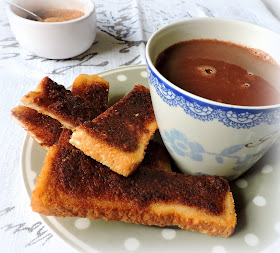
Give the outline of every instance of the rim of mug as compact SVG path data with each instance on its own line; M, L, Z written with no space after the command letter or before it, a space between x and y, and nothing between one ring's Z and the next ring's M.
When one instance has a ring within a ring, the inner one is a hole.
M168 29L172 28L185 23L190 23L200 21L208 22L214 20L218 22L231 23L235 23L241 25L245 25L250 26L255 29L259 29L273 34L274 36L278 37L280 42L280 35L268 29L262 27L255 24L243 21L231 19L224 18L206 17L201 18L195 18L187 19L175 22L164 26L159 29L154 33L152 35L149 39L146 46L146 59L148 66L156 75L159 78L167 85L171 87L172 89L185 96L191 97L193 99L200 101L205 104L209 104L218 107L222 107L231 109L250 110L268 110L280 108L280 104L261 106L247 106L235 105L224 103L218 102L208 99L199 96L191 93L177 86L164 77L156 68L150 57L150 48L152 43L154 39L158 36L164 31Z

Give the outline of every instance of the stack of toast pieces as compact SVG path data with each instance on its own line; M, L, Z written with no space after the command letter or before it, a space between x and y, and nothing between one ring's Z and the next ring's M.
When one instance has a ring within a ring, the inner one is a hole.
M170 163L166 149L161 145L151 140L157 127L150 96L149 90L139 84L135 85L134 89L118 102L108 109L108 101L109 83L102 78L94 75L80 75L75 80L71 91L45 77L35 90L24 96L22 100L23 105L12 109L12 117L42 146L48 150L43 166L31 198L31 206L33 211L46 215L65 217L87 217L91 219L100 219L120 221L148 225L167 226L176 225L183 229L196 231L215 236L229 237L234 231L236 224L236 216L233 198L227 181L219 177L205 176L193 176L172 172Z

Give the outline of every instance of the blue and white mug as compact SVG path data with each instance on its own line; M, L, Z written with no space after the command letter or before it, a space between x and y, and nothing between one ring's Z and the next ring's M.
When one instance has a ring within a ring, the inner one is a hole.
M235 179L246 171L261 158L277 139L280 135L280 105L262 106L241 106L224 104L199 97L179 88L163 77L155 67L156 58L166 48L178 42L196 39L214 39L231 42L267 52L279 65L280 61L280 36L273 32L252 24L234 20L215 18L197 18L177 22L166 26L160 29L152 35L147 44L146 51L146 57L151 95L156 118L163 141L175 163L183 173L198 175L200 174L221 176L229 180ZM276 88L280 90L280 78Z

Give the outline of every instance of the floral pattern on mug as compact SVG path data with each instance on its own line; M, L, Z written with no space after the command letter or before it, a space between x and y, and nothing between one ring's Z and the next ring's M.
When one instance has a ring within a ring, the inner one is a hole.
M191 97L186 95L183 95L163 81L153 72L148 65L148 76L150 85L154 87L156 92L161 99L167 104L171 107L181 107L185 113L195 119L203 121L210 121L217 120L227 127L231 127L237 129L249 129L264 123L270 125L280 125L280 112L279 108L263 111L247 109L242 110L229 107L229 108L222 106L217 106L210 103L202 102Z
M187 156L196 161L201 161L203 160L202 153L206 153L203 147L198 143L194 142L190 142L184 134L179 131L175 129L173 129L168 132L169 131L164 131L164 135L163 137L166 143L167 143L171 144L167 146L168 150L177 154L178 155L183 156Z
M168 131L165 129L163 139L167 148L171 153L175 153L180 156L187 156L195 161L202 162L204 159L203 155L207 155L215 157L217 164L221 164L225 163L225 159L235 159L235 165L232 169L236 171L240 171L247 167L248 164L253 164L260 159L265 152L269 149L269 146L264 148L260 150L255 154L237 155L238 152L248 148L248 144L240 144L231 146L224 149L219 153L215 153L206 151L200 143L190 141L184 134L176 129L172 129Z

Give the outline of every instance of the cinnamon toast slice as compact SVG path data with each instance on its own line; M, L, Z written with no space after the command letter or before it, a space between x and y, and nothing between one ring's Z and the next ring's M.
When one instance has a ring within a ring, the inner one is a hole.
M155 169L168 172L172 172L172 169L170 161L168 152L164 145L159 144L159 143L152 140L151 140L148 145L146 151L146 153L144 159L141 164L142 168L144 166L147 168Z
M45 159L42 170L37 180L35 189L32 194L31 203L33 211L46 215L62 217L86 217L90 219L101 219L148 225L165 226L176 225L183 229L196 231L213 236L229 237L234 231L236 224L236 216L233 198L227 181L219 177L207 176L192 176L171 172L160 171L153 169L149 163L141 164L131 176L124 177L114 172L104 165L89 157L69 143L71 131L64 129L58 143L50 148Z
M86 101L88 103L90 103L91 107L96 113L98 115L104 112L108 107L108 105L109 83L101 77L95 75L81 74L74 80L73 84L72 89L71 88L72 93L75 97L79 97Z
M143 160L146 148L150 140L154 133L158 128L153 109L149 89L137 84L132 91L111 107L92 121L88 121L75 128L71 138L70 143L80 149L87 155L107 166L115 172L124 176L129 176L138 166Z
M62 125L59 121L48 116L40 113L35 110L25 106L18 106L12 110L11 115L41 146L47 149L53 145L58 141L60 134L62 130ZM75 80L72 87L72 93L75 97L79 97L91 105L92 110L98 115L105 111L108 106L108 99L109 83L99 76L94 75L80 74Z
M18 122L18 124L22 126L28 133L31 137L37 141L43 148L48 149L57 142L62 131L62 124L58 121L46 115L39 113L35 110L28 107L23 106L19 106L12 109L11 113L11 117Z
M92 104L86 101L79 96L75 96L70 90L65 89L65 87L56 83L49 78L45 76L35 90L30 92L21 99L22 103L26 106L36 110L40 113L47 115L57 120L64 126L69 129L73 129L77 126L86 121L92 120L101 113L102 107L105 105L99 106L98 110L93 109ZM100 78L99 82L100 86L102 81L108 92L109 84L104 79ZM77 81L77 87L80 82Z

